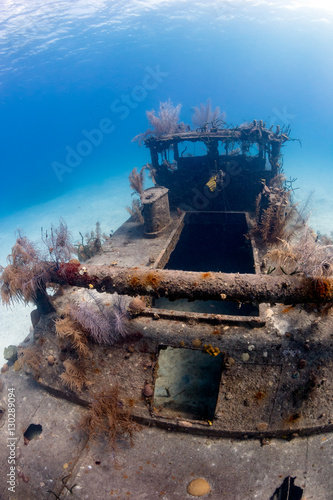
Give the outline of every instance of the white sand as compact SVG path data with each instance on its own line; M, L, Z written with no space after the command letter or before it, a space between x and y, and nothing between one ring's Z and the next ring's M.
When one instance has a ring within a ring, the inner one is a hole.
M306 199L307 195L311 194L309 204L310 212L309 225L318 233L332 237L333 229L333 199L330 194L333 192L333 182L329 181L328 183L321 185L318 189L317 184L315 187L310 183L301 190L301 194L305 193L302 199Z
M45 203L14 214L0 221L0 265L6 265L6 259L16 239L15 230L20 228L27 237L33 241L40 241L41 228L48 229L52 224L57 226L60 218L64 219L76 242L80 239L79 230L84 234L94 228L97 221L101 223L102 230L108 234L111 230L115 230L129 217L125 207L131 204L131 191L128 184L128 177L124 176L110 180L102 185L90 186ZM330 195L333 189L333 179L323 178L317 175L315 179L312 174L311 176L301 175L298 184L303 186L296 193L299 200L306 199L309 193L315 189L311 198L310 205L311 211L310 224L313 229L323 234L329 234L333 229L333 200ZM19 304L13 308L9 309L0 304L0 367L5 362L3 356L3 348L11 344L17 345L26 338L31 327L30 312L34 307Z
M34 242L40 241L41 227L45 230L50 228L52 224L57 227L60 218L64 219L72 235L75 242L80 240L79 232L85 233L95 229L96 222L100 221L103 233L110 234L111 230L115 231L129 216L125 206L131 205L131 191L127 175L107 181L102 185L91 186L68 194L61 197L16 213L0 220L0 265L5 266L7 257L17 237L15 233L17 229L21 229L24 235ZM4 365L3 351L5 347L12 344L17 345L27 337L31 328L30 313L35 307L31 305L18 304L10 309L0 304L0 366Z

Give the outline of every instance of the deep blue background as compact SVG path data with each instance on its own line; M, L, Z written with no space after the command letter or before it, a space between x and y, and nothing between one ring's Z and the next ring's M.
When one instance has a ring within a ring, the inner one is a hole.
M282 7L278 9L250 6L251 2L227 2L161 2L160 7L144 6L135 2L39 2L35 0L27 4L23 1L12 4L1 13L0 118L0 144L1 184L0 217L24 207L48 200L72 190L128 172L135 166L139 167L149 160L148 152L130 140L148 127L145 111L159 106L159 102L170 98L176 104L183 103L181 119L190 123L191 108L209 97L227 113L227 122L235 125L255 118L276 124L291 123L292 137L301 138L303 148L296 141L285 148L286 173L301 178L304 171L314 171L314 185L316 181L315 170L325 170L330 177L332 173L332 95L333 81L332 48L333 44L332 13L306 9L295 11ZM60 183L52 167L53 162L65 163L66 147L75 148L84 137L81 131L95 129L103 118L111 119L115 128L111 134L105 134L102 143L94 148L72 172L63 175ZM127 98L136 86L141 84L149 68L158 68L168 74L139 102L134 102L127 118L123 119L109 108L118 99Z

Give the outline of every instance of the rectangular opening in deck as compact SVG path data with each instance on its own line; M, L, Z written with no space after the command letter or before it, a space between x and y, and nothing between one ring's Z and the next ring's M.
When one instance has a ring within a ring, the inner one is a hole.
M222 353L214 356L202 351L183 348L176 348L169 346L161 346L158 359L158 369L155 384L153 407L159 415L169 418L185 418L197 420L213 420L218 397L222 368Z
M251 240L245 236L249 231L245 212L196 212L186 214L184 227L177 243L164 269L182 270L187 271L235 273L249 274L255 272L255 264ZM238 304L234 302L222 301L190 301L183 299L171 301L163 297L154 300L154 308L210 314L216 314L238 316L259 316L259 307L251 304Z

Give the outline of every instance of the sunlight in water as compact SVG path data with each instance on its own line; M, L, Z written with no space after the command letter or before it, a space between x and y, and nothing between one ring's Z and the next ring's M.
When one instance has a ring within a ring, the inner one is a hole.
M289 2L284 6L287 8L293 9L308 7L308 8L321 9L331 12L333 11L333 4L331 0L303 0L299 1L292 1L290 4Z

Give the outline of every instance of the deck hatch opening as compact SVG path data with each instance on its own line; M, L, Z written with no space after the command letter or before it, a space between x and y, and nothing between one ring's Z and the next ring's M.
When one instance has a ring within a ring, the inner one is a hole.
M215 356L199 350L161 346L159 352L157 377L155 382L154 399L154 406L159 416L176 418L180 417L195 420L213 420L219 391L223 357L221 353Z
M190 212L186 214L185 224L178 241L164 269L204 272L217 272L251 274L255 274L255 263L251 241L245 237L249 230L245 212ZM163 309L203 313L208 314L217 314L239 316L259 316L259 309L257 305L249 304L242 304L226 301L190 301L183 299L172 301L165 297L154 299L153 307Z
M26 430L23 435L24 437L24 444L28 444L31 440L36 439L39 437L42 432L42 425L38 424L33 424L32 422Z

